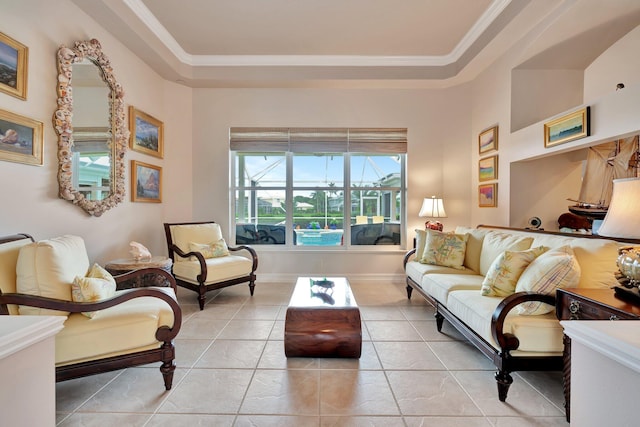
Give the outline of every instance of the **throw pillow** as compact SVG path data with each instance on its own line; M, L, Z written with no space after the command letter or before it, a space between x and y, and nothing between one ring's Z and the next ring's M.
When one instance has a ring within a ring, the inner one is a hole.
M557 288L572 288L577 286L579 282L581 271L572 249L568 246L564 246L547 252L537 258L527 267L518 280L516 287L516 292L527 291L545 294L555 294ZM521 304L516 308L517 313L523 315L537 315L551 312L555 307L541 302L532 301Z
M416 238L415 247L416 247L415 258L416 260L420 260L422 257L426 243L427 235L426 231L423 229L415 229L416 234Z
M458 269L466 268L463 266L468 235L460 235L452 233L445 233L434 230L426 230L427 237L423 254L420 263L450 267Z
M215 258L219 257L228 256L229 252L228 247L224 239L220 239L216 242L205 244L191 242L189 243L190 251L195 252L200 252L206 258Z
M72 300L75 302L95 302L110 298L115 295L116 289L116 283L114 278L103 268L97 264L94 264L85 277L76 276L71 286ZM90 312L82 312L82 314L90 318L94 318L100 312L96 311Z
M481 292L483 296L499 296L504 297L513 294L515 291L517 282L520 276L533 260L534 260L549 249L543 246L539 246L525 251L506 251L497 257L491 265L482 283Z

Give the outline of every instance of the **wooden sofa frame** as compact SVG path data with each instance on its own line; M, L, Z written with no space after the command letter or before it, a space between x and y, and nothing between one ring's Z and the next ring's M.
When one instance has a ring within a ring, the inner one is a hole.
M164 227L169 257L174 264L176 256L183 258L187 258L191 256L195 256L199 262L201 274L197 276L198 284L191 283L174 277L177 285L198 293L198 301L200 310L204 309L207 291L219 289L237 284L248 282L250 293L253 297L256 277L256 272L258 265L258 257L256 251L252 247L247 245L233 246L228 246L229 251L234 252L244 250L249 252L253 262L251 271L248 275L224 281L206 284L207 276L207 267L205 258L200 252L191 252L185 253L179 247L173 243L173 239L171 233L171 226L190 225L211 224L215 221L204 221L200 222L164 223Z
M0 315L9 315L8 304L24 305L46 309L66 311L74 313L100 310L112 307L135 298L146 297L158 298L166 302L173 312L174 322L171 328L167 326L161 326L156 330L155 338L163 344L158 348L56 367L56 382L58 382L150 363L161 362L160 370L162 374L166 391L171 389L175 367L175 349L173 341L181 328L182 316L180 305L171 296L157 289L140 287L106 300L93 303L81 303L18 293L0 293ZM156 268L144 268L120 275L114 276L117 285L148 274L160 275L166 277L175 292L176 284L172 275L164 270ZM33 237L27 234L17 234L9 236L0 237L0 244L25 239L34 241Z
M444 318L486 356L493 362L497 369L495 376L497 384L499 400L505 402L509 388L513 381L510 372L521 371L563 371L563 356L521 356L513 357L510 352L519 348L519 340L514 334L504 332L504 322L508 312L523 302L532 301L540 301L555 306L556 301L555 296L526 292L515 293L503 299L494 312L491 321L492 337L500 347L496 349L462 321L449 311L447 307L423 290L424 289L407 275L406 282L407 297L410 299L414 289L429 302L435 309L435 314L437 330L441 332ZM505 227L484 225L480 225L476 228L500 229L511 231L522 231L571 237L588 238L596 238L635 243L640 243L629 239L621 239L597 236ZM406 272L406 265L415 253L416 249L414 248L405 254L403 261L403 266Z

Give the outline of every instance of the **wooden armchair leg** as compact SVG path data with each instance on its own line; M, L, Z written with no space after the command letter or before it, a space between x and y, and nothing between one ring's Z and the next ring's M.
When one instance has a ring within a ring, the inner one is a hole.
M198 302L199 304L200 310L203 310L204 308L206 297L206 286L202 285L199 288Z
M500 402L505 402L507 397L508 390L513 381L513 379L509 373L505 371L500 370L495 373L495 378L497 383L499 398Z
M256 281L252 280L249 282L250 294L252 297L254 294L255 282Z

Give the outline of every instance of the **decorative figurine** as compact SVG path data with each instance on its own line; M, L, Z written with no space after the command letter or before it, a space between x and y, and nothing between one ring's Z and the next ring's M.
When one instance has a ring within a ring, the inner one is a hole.
M135 260L136 261L147 261L151 260L152 256L149 250L143 245L135 241L131 241L129 245L130 245L130 253Z

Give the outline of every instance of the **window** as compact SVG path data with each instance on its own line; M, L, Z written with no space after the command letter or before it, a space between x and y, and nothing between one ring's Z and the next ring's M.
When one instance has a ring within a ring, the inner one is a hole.
M330 246L339 247L385 245L400 245L404 241L405 183L406 129L318 129L296 128L232 128L230 134L231 163L233 179L231 189L235 202L231 207L235 225L235 240L237 244L303 246L307 247Z

